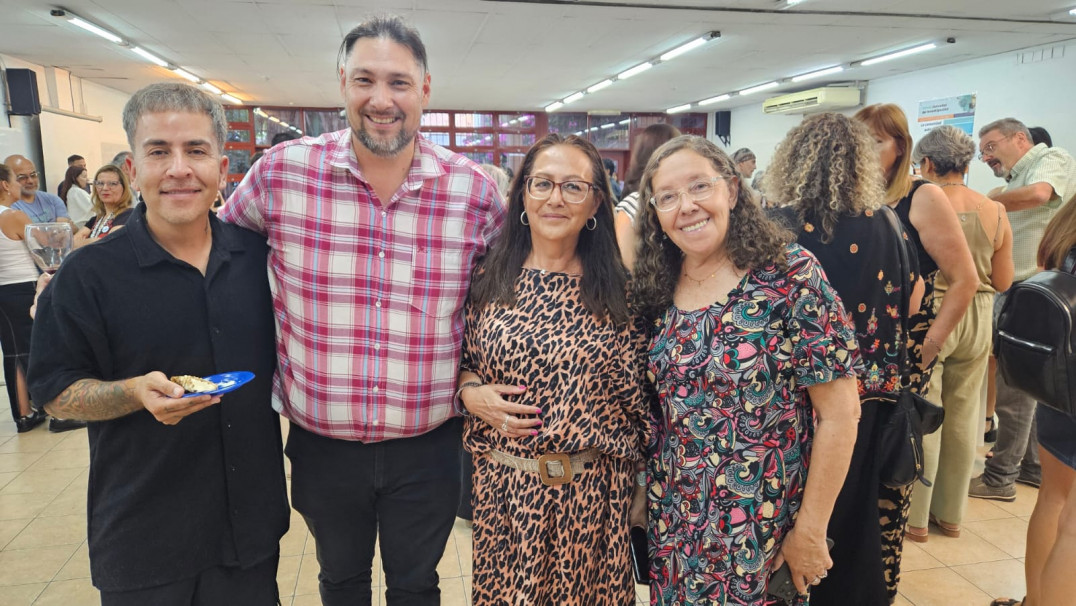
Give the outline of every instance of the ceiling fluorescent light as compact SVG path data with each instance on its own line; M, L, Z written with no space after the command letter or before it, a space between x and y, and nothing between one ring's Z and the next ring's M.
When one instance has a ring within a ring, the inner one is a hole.
M683 112L688 110L693 106L689 103L667 109L665 113L671 114Z
M584 97L585 93L581 91L573 94L569 96L563 100L563 104L566 105L574 102Z
M644 62L617 75L617 80L625 80L645 71L653 67L653 63L649 62Z
M193 83L197 84L201 82L200 78L190 73L183 69L175 66L172 70L175 74Z
M564 103L557 101L549 105L544 108L544 111L548 112L552 112L563 107Z
M795 76L791 80L795 83L842 72L845 68L842 66L836 66Z
M601 90L613 84L613 79L607 79L598 83L587 88L587 93L593 93Z
M67 18L70 23L74 25L117 44L123 44L123 39L112 33L79 17L67 12Z
M291 125L288 123L284 121L280 121L279 124L282 126L286 128L290 128Z
M275 116L269 116L269 120L274 122L277 123L281 123L281 120Z
M777 8L780 10L786 10L795 6L805 1L806 0L781 0L777 2Z
M780 84L776 81L773 81L753 87L752 87L739 91L738 95L743 96L770 89L777 87Z
M631 120L630 118L622 120L617 124L622 125L626 125L630 124Z
M139 47L131 47L131 51L137 54L147 60L161 67L168 67L168 63L162 59Z
M242 105L243 101L232 95L228 94L222 94L221 97L224 100L234 105Z
M203 82L201 86L206 90L216 95L222 95L223 91L215 86L208 82Z
M586 131L576 131L578 132L572 133L576 136L580 136Z
M705 44L709 40L705 37L700 37L665 53L660 56L660 61L668 61L678 56Z
M611 122L606 124L601 125L600 129L607 129L612 128L616 126L616 123Z
M868 66L898 58L922 52L936 48L937 44L932 42L892 53L869 59L862 61L859 65L864 66Z
M699 106L704 106L719 102L724 101L732 97L730 94L723 94L703 100L698 103Z
M1076 8L1072 8L1074 9L1070 9L1068 12L1069 15L1076 16Z

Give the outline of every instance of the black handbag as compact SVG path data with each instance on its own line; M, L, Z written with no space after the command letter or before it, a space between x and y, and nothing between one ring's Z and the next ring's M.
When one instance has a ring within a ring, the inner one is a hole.
M899 393L879 394L872 397L880 401L879 415L882 420L876 446L876 455L882 484L890 488L905 488L918 480L931 487L931 482L923 477L923 436L938 430L944 419L944 409L904 387ZM882 211L896 233L902 268L902 286L906 298L910 296L912 286L910 282L910 265L902 227L894 212L883 206ZM902 304L901 311L902 338L908 339L908 323L907 304ZM901 349L899 364L903 379L907 369L907 347Z

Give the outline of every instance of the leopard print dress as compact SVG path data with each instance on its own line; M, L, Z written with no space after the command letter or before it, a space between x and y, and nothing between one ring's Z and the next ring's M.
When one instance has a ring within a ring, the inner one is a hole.
M631 325L616 326L591 314L580 301L579 276L524 269L516 284L517 301L514 306L489 305L479 311L468 304L461 368L477 373L485 384L526 385L526 391L512 400L542 409L543 424L534 438L510 439L480 419L468 417L463 440L474 461L473 598L474 606L625 606L635 602L629 557L628 513L633 487L635 461L640 459L647 440L647 416L642 383L645 341ZM593 448L602 454L569 483L550 487L541 482L538 474L509 468L489 458L490 449L532 459L547 453L573 453Z

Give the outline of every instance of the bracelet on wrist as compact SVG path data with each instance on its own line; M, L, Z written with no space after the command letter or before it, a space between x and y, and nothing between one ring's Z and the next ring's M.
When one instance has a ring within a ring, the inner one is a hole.
M479 387L484 384L479 381L468 381L459 386L459 387L455 393L453 401L455 408L461 415L470 416L470 413L462 403L461 394L465 389L473 387Z

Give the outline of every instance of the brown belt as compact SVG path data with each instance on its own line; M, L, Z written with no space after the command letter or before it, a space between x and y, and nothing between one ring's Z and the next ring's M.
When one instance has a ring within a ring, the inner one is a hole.
M551 453L542 455L536 459L519 457L496 450L489 451L491 459L505 466L519 470L539 473L542 483L551 486L569 483L575 476L583 472L583 464L599 459L600 453L597 449L592 448L575 453Z

